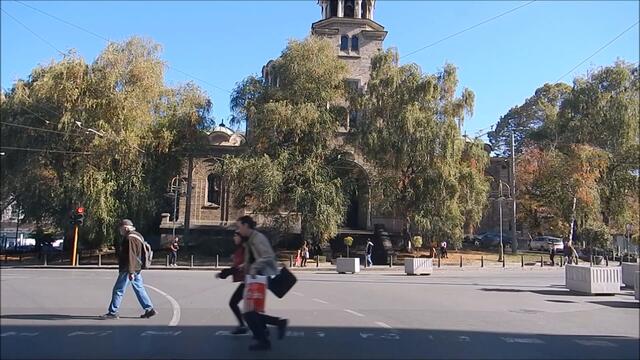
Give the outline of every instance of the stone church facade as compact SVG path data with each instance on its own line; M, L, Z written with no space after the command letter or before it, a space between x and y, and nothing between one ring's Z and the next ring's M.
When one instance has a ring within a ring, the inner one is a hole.
M205 151L190 158L182 176L187 191L179 197L176 220L168 214L163 214L161 229L165 243L175 226L177 234L189 233L189 237L202 237L209 233L230 231L238 217L247 214L257 219L260 226L269 227L276 217L254 214L248 209L233 208L228 187L222 179L213 174L213 166L226 154L241 154L246 148L251 136L251 126L249 122L246 134L234 131L221 124L209 134L209 147ZM382 49L387 32L382 25L374 21L375 0L319 0L322 18L311 26L311 34L329 39L335 46L337 55L348 64L349 73L347 83L357 89L363 89L369 80L371 59ZM370 167L359 153L345 142L346 135L357 120L357 115L346 113L335 139L335 146L344 151L335 167L357 179L358 186L350 196L345 213L345 219L340 232L365 235L373 234L373 229L384 227L390 234L402 232L402 219L377 214L370 200ZM509 164L502 158L492 158L488 174L494 179L490 199L496 198L498 178L510 185ZM497 201L491 200L485 217L476 232L499 228ZM271 60L262 69L263 80L269 84L277 86L278 79L271 69ZM503 204L503 223L505 232L510 228L511 208L507 199ZM299 216L289 214L286 220L292 233L300 233Z

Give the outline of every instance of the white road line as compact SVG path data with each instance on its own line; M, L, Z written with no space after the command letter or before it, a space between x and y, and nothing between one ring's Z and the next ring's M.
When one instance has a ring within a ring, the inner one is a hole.
M377 325L385 328L392 329L392 326L389 325L383 322L375 322Z
M303 294L296 292L292 292L292 294L299 296L305 296Z
M344 311L353 315L360 316L358 317L363 317L366 316L362 314L348 309L343 309Z
M540 344L544 344L544 341L534 338L518 338L502 337L501 339L506 342L509 343L523 343Z
M181 314L181 310L179 305L177 301L172 297L166 293L152 286L148 285L145 284L144 286L149 288L159 293L167 298L167 300L171 303L173 311L173 315L171 320L168 325L169 326L177 326L180 320Z
M327 304L329 303L325 301L320 299L314 298L312 300L323 304Z
M618 346L610 342L602 340L575 340L573 341L577 343L586 346L591 346L612 347L616 347Z

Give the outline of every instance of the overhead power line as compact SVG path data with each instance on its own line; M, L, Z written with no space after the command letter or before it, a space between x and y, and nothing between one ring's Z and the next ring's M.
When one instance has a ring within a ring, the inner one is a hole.
M9 13L5 10L1 8L0 9L3 12L17 23L23 27L28 31L34 35L36 37L48 45L63 56L66 56L66 54L57 48L57 47L47 40L39 35L25 24Z
M53 130L42 128L29 126L15 123L6 122L2 121L0 124L1 124L14 127L23 128L33 130L46 132L59 134L68 135L68 133L60 131Z
M449 39L462 34L473 29L511 13L529 5L537 1L533 0L521 5L507 11L494 16L478 23L462 30L447 36L443 38L425 46L400 57L400 59L408 57L414 54L436 45Z
M54 15L32 6L20 1L15 1L22 5L49 17L80 30L85 32L95 37L107 42L111 42L113 41L103 36L83 27L76 24L70 22L59 17ZM166 67L180 73L197 81L201 83L226 92L228 93L232 93L231 91L222 87L216 85L203 79L190 74L171 65L165 64Z
M597 50L588 57L575 66L570 70L555 81L557 82L561 81L563 78L570 74L593 57L606 48L633 28L640 23L637 21L615 37Z

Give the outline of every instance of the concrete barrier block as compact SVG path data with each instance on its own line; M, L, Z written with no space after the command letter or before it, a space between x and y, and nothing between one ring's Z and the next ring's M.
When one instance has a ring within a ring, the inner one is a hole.
M404 261L405 273L408 275L412 275L431 274L433 271L433 260L430 258L405 258Z
M621 267L622 269L622 282L626 287L630 288L634 288L635 273L640 271L640 263L627 263L623 262Z
M336 271L339 273L356 273L360 272L360 258L336 258Z
M572 265L570 264L565 267L565 277L566 287L570 290L582 293L591 294L616 294L620 292L621 276L621 267L608 267Z

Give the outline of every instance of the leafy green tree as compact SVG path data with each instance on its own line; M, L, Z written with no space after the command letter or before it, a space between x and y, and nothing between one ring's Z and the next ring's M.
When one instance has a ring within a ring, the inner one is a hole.
M163 81L163 62L160 57L160 46L150 41L134 37L124 43L110 43L91 65L72 52L59 61L35 68L28 79L18 81L2 101L2 145L38 151L8 151L2 160L3 198L8 194L18 200L28 220L53 223L62 229L67 228L70 212L80 204L88 210L85 225L80 229L83 245L96 246L111 242L117 236L115 232L118 219L125 217L132 218L140 230L149 231L156 228L165 202L163 195L169 179L180 170L181 153L201 139L199 128L206 127L211 103L201 90L190 83L174 89L166 87Z
M390 50L380 54L373 59L371 78L363 95L352 97L351 104L361 114L356 136L359 147L377 170L375 177L375 189L381 210L404 219L407 245L411 238L413 224L418 232L427 233L430 238L450 238L457 247L461 244L463 227L466 219L476 222L480 217L486 203L488 185L484 172L488 159L481 143L464 140L459 130L466 115L472 114L474 95L470 90L464 89L460 97L455 96L458 81L455 66L447 64L439 74L425 76L415 64L397 66L397 53Z
M270 67L271 79L249 77L237 85L231 100L234 123L246 121L250 148L243 156L224 159L224 174L231 183L235 205L267 214L276 215L283 211L300 214L304 239L324 242L337 234L338 225L342 222L345 203L342 181L331 164L336 154L334 141L340 119L331 105L344 98L346 64L337 58L333 45L327 40L311 37L303 41L291 41L281 55Z
M495 129L488 134L489 141L494 150L504 156L510 156L511 133L514 134L514 146L517 154L521 153L525 141L530 141L538 139L557 139L558 114L563 101L571 93L571 86L562 83L546 84L536 90L533 96L525 100L523 104L512 108L497 122Z

